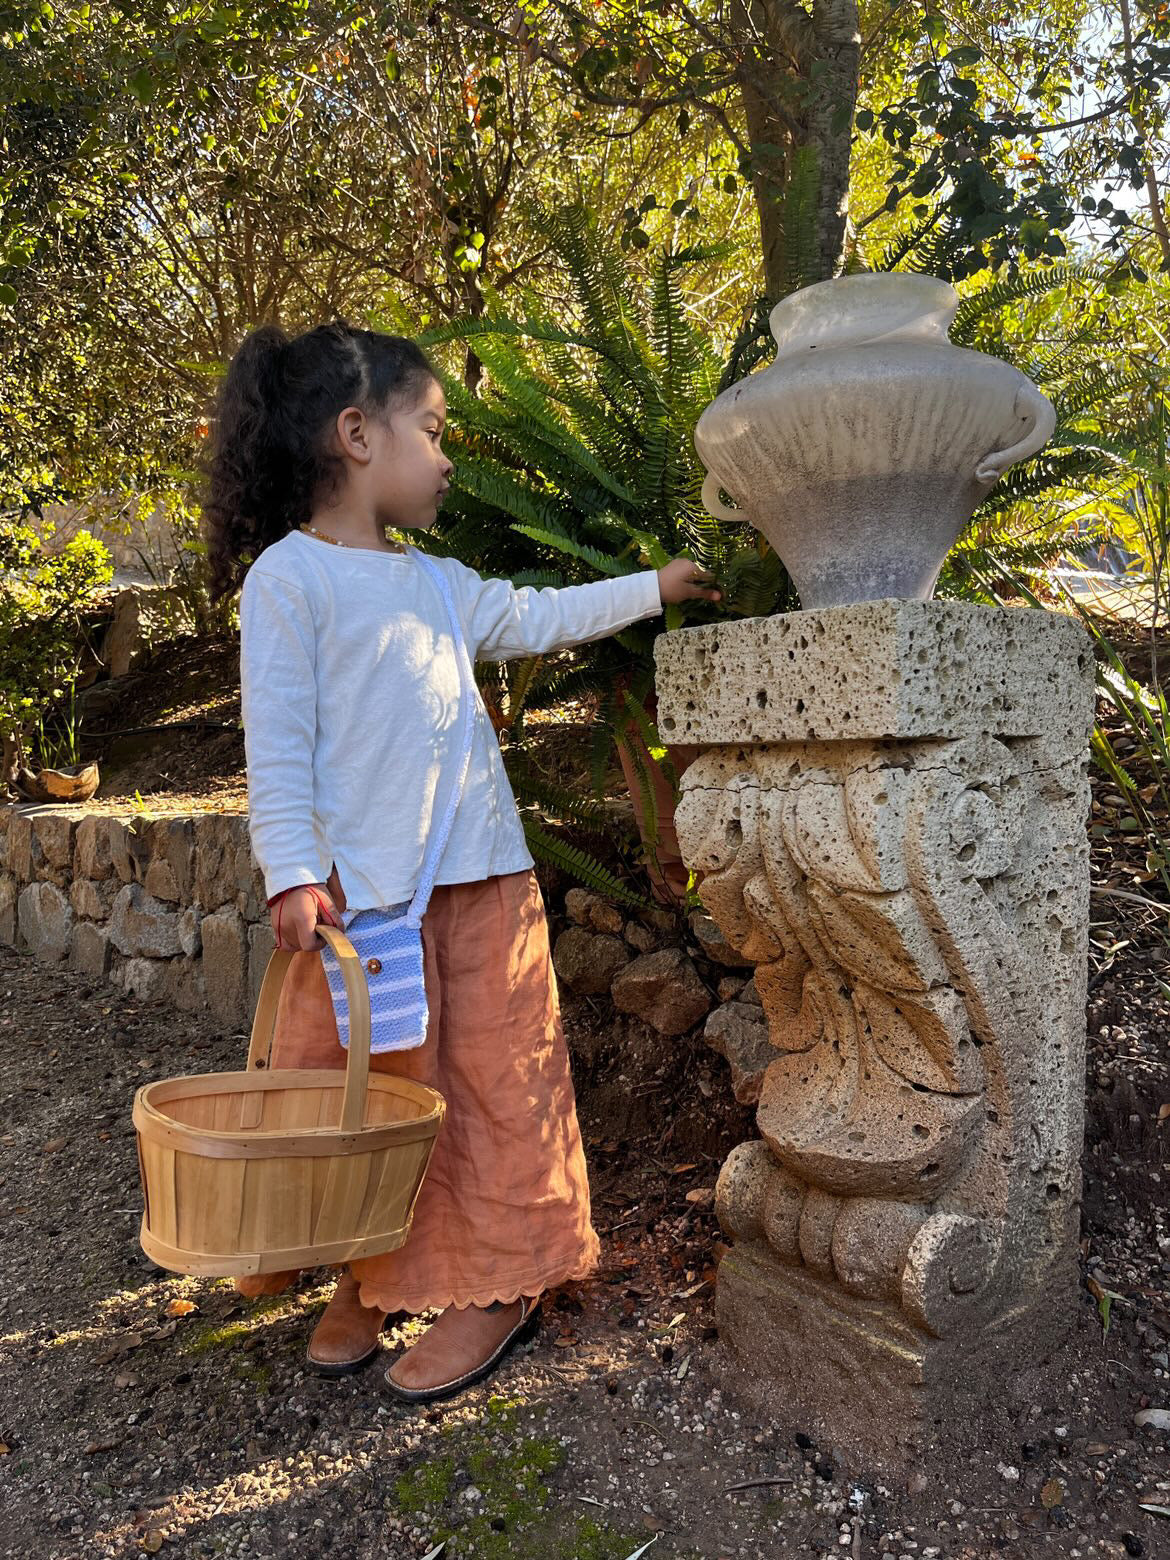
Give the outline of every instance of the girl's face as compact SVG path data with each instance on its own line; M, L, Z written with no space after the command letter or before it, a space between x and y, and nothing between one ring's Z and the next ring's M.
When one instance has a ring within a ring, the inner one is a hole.
M379 424L384 437L375 443L371 474L372 497L379 522L403 529L430 528L450 484L453 463L442 450L441 441L446 423L446 401L440 384L430 379L424 392L414 405L400 406Z
M352 407L339 414L337 432L342 453L347 457L348 479L345 491L337 495L333 506L342 509L357 507L369 511L379 527L390 525L399 529L430 528L449 486L453 464L440 447L446 420L446 402L439 382L430 379L416 400L395 406L388 414L370 416Z

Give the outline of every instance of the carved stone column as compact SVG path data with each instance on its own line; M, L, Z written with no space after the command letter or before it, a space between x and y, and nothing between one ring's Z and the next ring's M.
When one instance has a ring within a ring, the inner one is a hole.
M902 1467L993 1392L1005 1372L1037 1363L1064 1337L1074 1301L1083 1086L1088 881L1086 768L1093 707L1093 670L1088 638L1074 620L1032 609L1000 610L950 602L877 601L681 631L656 641L659 728L665 741L705 745L684 775L676 831L704 903L728 940L757 962L756 983L776 1049L757 1110L760 1137L737 1146L721 1169L716 1196L719 1218L734 1244L718 1271L717 1313L722 1337L742 1367L739 1384L763 1411L877 1467Z

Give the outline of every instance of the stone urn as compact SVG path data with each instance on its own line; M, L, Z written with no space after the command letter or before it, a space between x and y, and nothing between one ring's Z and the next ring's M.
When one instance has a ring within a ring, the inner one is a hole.
M945 555L959 537L976 507L1009 466L1039 451L1056 427L1053 406L1026 376L1000 359L951 345L947 334L959 301L951 286L938 278L910 274L852 275L804 288L775 306L769 323L778 348L773 364L723 391L702 413L694 435L696 449L709 473L702 490L705 508L721 519L751 522L766 538L788 568L805 610L879 598L929 600ZM736 502L734 510L722 502L720 489Z

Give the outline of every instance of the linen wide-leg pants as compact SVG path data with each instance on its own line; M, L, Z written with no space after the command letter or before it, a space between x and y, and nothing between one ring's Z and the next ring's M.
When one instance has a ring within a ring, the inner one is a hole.
M587 1277L597 1264L601 1244L591 1222L590 1194L543 902L535 872L531 868L482 880L434 886L421 926L429 1022L424 1045L371 1056L371 1069L408 1077L439 1090L448 1106L416 1204L411 1234L399 1250L352 1262L363 1304L391 1312L511 1301L565 1281ZM319 951L294 954L278 1004L271 1063L274 1068L342 1068L346 1064Z

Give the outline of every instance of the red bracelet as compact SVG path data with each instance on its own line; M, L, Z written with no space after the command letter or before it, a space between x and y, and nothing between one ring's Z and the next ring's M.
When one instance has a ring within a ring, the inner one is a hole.
M276 931L276 942L279 948L282 940L281 928L283 897L295 888L306 887L314 894L319 910L325 910L328 918L329 907L321 895L316 885L308 885L293 885L277 894L267 901L270 908L274 903L278 903ZM329 919L328 924L335 924Z

